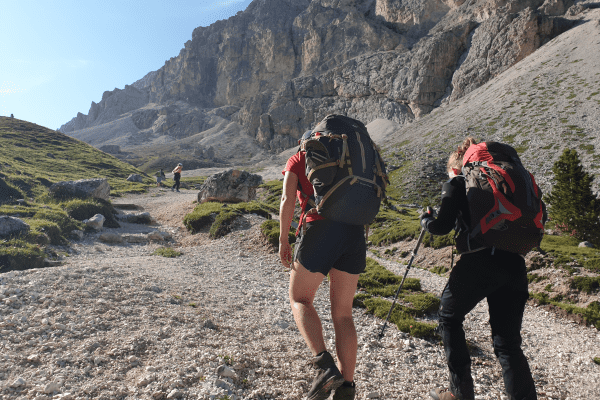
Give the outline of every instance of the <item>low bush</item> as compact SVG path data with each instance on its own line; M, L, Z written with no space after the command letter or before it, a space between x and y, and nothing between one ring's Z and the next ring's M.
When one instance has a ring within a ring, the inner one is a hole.
M99 199L73 199L60 203L61 207L65 210L70 217L76 220L81 221L92 217L97 214L102 214L105 218L104 226L110 228L116 228L120 227L114 216L117 212L110 202Z
M261 225L261 233L268 243L276 248L279 246L280 224L279 221L275 220L265 220ZM294 231L290 230L288 234L288 240L292 245L295 241L295 235Z
M152 255L156 255L168 258L173 258L178 257L182 255L182 253L173 249L169 247L158 247L152 254Z
M211 238L217 238L226 235L231 229L231 223L239 216L245 214L256 214L268 219L271 219L271 212L262 204L254 201L252 202L245 202L233 204L213 202L207 202L197 205L193 211L184 217L184 224L191 233L196 233L210 224L209 234Z
M37 246L29 243L21 239L13 239L3 241L0 247L0 272L6 272L12 270L23 270L33 268L40 268L44 266L44 261L45 255L44 251Z
M40 244L46 244L44 239L39 238L46 236L50 244L57 245L64 244L66 241L58 224L44 219L29 219L27 222L31 229L28 235L29 242Z
M571 287L577 289L581 291L589 294L599 289L600 287L600 277L573 277L571 280Z

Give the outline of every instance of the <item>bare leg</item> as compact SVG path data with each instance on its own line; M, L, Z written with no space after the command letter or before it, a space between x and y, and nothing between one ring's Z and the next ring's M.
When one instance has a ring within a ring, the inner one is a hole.
M313 301L317 290L324 278L324 275L320 273L311 273L299 263L295 261L290 277L289 297L293 314L298 328L309 348L314 356L326 350L326 348L323 337L321 321L313 305Z
M340 365L340 369L346 381L352 382L356 364L357 350L357 336L352 314L352 310L353 298L356 291L359 275L346 273L335 269L331 269L329 274L330 278L330 288L331 310L336 337L336 349L338 361Z

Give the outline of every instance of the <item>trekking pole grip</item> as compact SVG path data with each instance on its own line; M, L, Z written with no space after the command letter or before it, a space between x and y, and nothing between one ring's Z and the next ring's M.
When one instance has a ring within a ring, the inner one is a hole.
M392 312L395 305L400 292L402 288L408 273L416 256L421 243L423 239L425 233L425 229L423 228L420 233L417 243L412 253L412 255L401 282L399 287L396 292L393 302L388 313L381 331L379 335L379 340L384 336L384 332Z

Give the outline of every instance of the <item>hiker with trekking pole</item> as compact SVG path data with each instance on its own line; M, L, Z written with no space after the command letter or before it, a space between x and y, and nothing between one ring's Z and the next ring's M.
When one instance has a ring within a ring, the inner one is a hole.
M282 264L290 270L289 297L293 315L298 328L313 356L312 361L317 373L307 394L307 400L323 400L333 394L333 400L353 400L356 395L354 376L357 354L357 336L352 314L352 305L360 273L366 268L366 253L365 226L374 219L384 195L387 182L384 164L364 125L359 121L343 116L329 115L312 130L305 133L299 142L300 150L288 160L283 172L284 180L280 211L280 238L279 253ZM317 290L328 274L329 278L331 312L335 333L337 364L325 346L321 322L313 303ZM294 214L296 196L302 207L294 254L288 241L288 234Z
M522 165L516 151L508 145L492 142L476 143L473 138L468 138L448 157L447 170L450 180L443 185L441 203L437 218L428 212L421 214L421 226L428 232L435 235L444 235L455 229L456 249L461 256L452 269L447 283L442 293L439 311L439 324L450 375L450 387L431 389L430 396L436 400L469 400L475 398L470 359L463 328L464 317L483 299L487 298L494 351L502 367L505 389L509 399L537 399L536 390L528 362L521 348L521 328L525 305L528 298L528 283L524 255L534 247L539 247L544 232L543 225L547 218L541 192L532 176Z

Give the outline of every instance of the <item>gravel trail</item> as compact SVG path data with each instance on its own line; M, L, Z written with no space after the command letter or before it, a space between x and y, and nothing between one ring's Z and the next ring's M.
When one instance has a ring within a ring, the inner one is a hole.
M205 232L190 236L181 225L182 216L193 209L196 192L152 189L150 193L116 199L114 203L134 203L150 213L157 223L149 226L123 223L121 228L103 230L122 235L143 235L156 230L171 234L171 245L183 254L175 259L151 255L154 250L165 243L150 242L109 245L98 241L99 234L85 234L61 266L0 274L0 399L302 399L315 373L308 364L310 354L296 328L287 301L288 273L278 262L278 257L259 241L261 217L248 215L238 221L236 230L224 238L210 241ZM447 384L447 371L441 345L410 337L389 326L382 341L376 339L382 322L356 308L354 314L360 342L356 378L359 399L426 399L430 389ZM540 398L565 399L600 398L600 365L595 364L592 357L600 357L600 332L595 328L581 326L536 307L527 306L523 328L523 346L531 364ZM481 303L466 319L467 338L472 349L477 399L504 399L500 367L492 351L486 303ZM323 321L328 347L333 350L333 328L328 305L328 287L325 279L315 303ZM421 278L423 288L439 295L446 279L414 267L408 276ZM395 273L402 274L404 265L372 256Z

